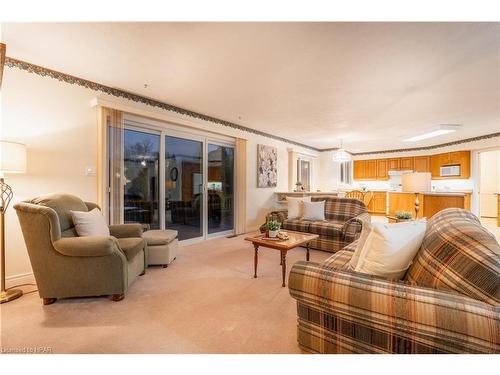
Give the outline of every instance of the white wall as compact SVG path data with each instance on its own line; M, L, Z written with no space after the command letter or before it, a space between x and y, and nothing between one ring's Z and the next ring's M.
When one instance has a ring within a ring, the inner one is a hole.
M497 199L497 193L500 193L500 150L483 151L479 155L480 159L479 166L479 177L480 203L479 212L482 217L491 217L496 218L498 214Z
M175 114L168 114L164 111L69 84L16 69L5 67L2 88L1 138L27 144L28 170L25 175L9 175L5 178L14 190L15 195L13 203L39 195L54 192L65 192L77 195L85 200L97 201L97 181L95 176L87 177L85 173L85 166L97 166L97 110L89 104L97 97L104 102L109 101L127 108L137 114L164 119L181 124L230 136L247 139L247 230L255 230L264 222L267 211L275 206L274 191L288 191L288 149L292 148L298 152L315 153L297 146L238 130ZM10 208L7 214L7 243L6 273L8 278L30 273L31 269L18 221L14 210ZM277 188L257 189L257 143L278 147L278 184ZM313 187L317 187L317 181L313 179ZM315 161L314 168L319 168Z

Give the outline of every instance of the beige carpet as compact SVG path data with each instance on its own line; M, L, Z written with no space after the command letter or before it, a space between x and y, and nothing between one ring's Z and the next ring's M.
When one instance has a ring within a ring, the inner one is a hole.
M42 306L37 293L28 294L17 300L1 305L1 340L0 345L3 349L45 347L55 353L300 353L296 340L296 306L287 289L281 287L281 271L278 251L263 248L259 252L259 278L253 279L253 247L240 236L232 239L217 239L181 248L176 260L167 268L149 268L147 274L139 278L131 287L123 302L112 302L104 298L93 298L62 300L50 306ZM287 257L288 269L295 261L305 259L305 249L299 248L289 252ZM318 251L311 251L311 261L322 261L331 254Z

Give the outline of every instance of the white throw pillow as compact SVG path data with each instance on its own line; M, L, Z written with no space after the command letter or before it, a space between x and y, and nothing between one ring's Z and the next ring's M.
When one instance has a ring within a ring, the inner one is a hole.
M301 218L303 214L303 203L312 201L310 196L302 197L288 197L287 195L286 199L287 201L288 219L294 219Z
M89 212L75 211L71 211L72 218L74 223L77 234L82 237L89 236L110 236L109 229L102 214L100 210L96 208Z
M303 219L305 220L324 221L325 219L325 201L320 201L318 202L304 202L303 205L304 206Z
M353 255L349 263L349 269L351 270L355 270L356 266L358 263L360 256L365 244L368 237L372 230L372 227L371 222L365 222L364 220L361 233L357 243L357 245Z
M427 223L425 219L422 220L391 224L376 222L371 224L372 229L364 245L354 271L379 276L391 280L400 280L406 273L420 247L425 235Z

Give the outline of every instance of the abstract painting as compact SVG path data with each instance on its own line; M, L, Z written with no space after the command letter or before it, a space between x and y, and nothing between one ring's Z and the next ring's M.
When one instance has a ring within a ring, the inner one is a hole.
M277 187L277 148L269 146L262 145L258 145L257 170L258 168L258 187L260 188Z

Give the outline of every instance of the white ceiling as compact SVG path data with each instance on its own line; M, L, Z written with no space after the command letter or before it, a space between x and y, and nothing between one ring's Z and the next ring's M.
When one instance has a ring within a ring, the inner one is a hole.
M342 137L346 148L354 152L421 146L451 141L500 131L500 23L72 23L44 23L16 24L2 24L2 37L7 46L7 55L83 78L157 99L168 103L320 148L337 147ZM412 144L401 143L402 139L418 134L439 124L464 124L459 132Z

